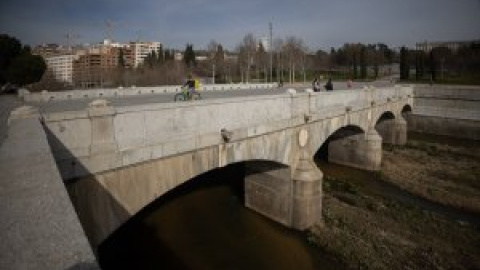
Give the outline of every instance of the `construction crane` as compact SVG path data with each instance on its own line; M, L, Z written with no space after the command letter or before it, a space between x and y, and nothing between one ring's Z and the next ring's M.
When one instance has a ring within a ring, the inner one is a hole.
M70 52L71 50L71 46L76 43L75 41L80 38L80 35L73 33L72 34L71 32L64 35L65 38L67 43L67 47Z
M125 27L125 24L123 23L114 22L114 21L108 19L103 23L105 23L106 33L106 38L112 42L115 40L113 38L115 29Z

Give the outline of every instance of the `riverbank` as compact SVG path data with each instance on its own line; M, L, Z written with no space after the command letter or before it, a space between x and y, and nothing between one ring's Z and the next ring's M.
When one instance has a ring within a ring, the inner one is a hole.
M371 173L329 164L318 164L324 173L324 201L323 210L324 224L316 226L309 231L309 242L334 255L353 269L480 269L480 236L478 219L480 221L480 191L478 146L475 142L447 143L444 138L411 134L409 142L405 147L384 147L382 169L381 173ZM444 206L458 210L460 218L466 210L469 216L457 219L443 213ZM438 206L432 212L418 206L417 198Z

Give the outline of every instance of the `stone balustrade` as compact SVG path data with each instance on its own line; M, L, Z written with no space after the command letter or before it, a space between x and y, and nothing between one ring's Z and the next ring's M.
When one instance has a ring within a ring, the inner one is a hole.
M45 102L59 100L88 99L95 99L109 97L123 97L139 95L152 95L166 93L173 93L182 91L182 85L173 85L171 86L139 87L125 87L105 89L96 89L76 90L52 92L45 90L39 93L31 93L27 90L23 89L19 92L19 97L28 102ZM199 92L200 91L225 91L251 89L273 89L277 87L277 83L258 83L254 84L225 84L201 85Z

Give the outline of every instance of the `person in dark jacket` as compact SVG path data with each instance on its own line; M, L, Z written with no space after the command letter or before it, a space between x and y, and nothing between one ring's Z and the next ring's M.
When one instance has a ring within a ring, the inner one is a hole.
M330 77L325 85L326 92L327 91L331 91L333 90L333 86L331 78Z

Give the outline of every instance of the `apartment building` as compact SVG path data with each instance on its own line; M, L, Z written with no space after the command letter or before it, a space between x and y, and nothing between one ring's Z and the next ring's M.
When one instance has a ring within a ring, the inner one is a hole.
M129 45L129 56L133 61L133 67L137 67L141 64L142 64L146 56L152 52L159 53L161 46L162 46L160 42L130 42Z
M91 48L82 52L78 52L78 58L73 63L73 82L76 88L97 88L111 85L114 78L114 69L118 66L121 48L117 47L103 46Z
M59 55L44 57L48 68L52 71L56 79L61 82L72 84L73 82L73 62L79 57L76 55L69 54L65 55Z

